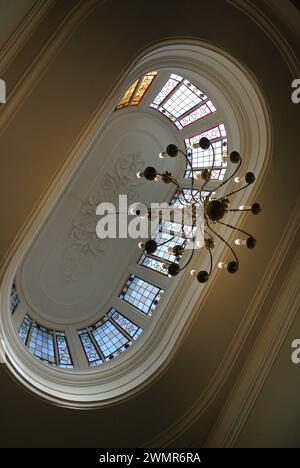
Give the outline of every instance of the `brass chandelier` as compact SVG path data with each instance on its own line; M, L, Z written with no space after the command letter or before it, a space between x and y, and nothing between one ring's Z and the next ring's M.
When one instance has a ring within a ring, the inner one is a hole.
M183 188L168 170L160 174L153 166L146 167L144 171L137 174L137 178L144 178L149 181L159 180L167 184L172 184L176 185L179 202L182 206L189 206L194 214L199 204L203 204L203 230L204 246L209 253L210 265L209 270L192 270L191 275L197 278L200 283L207 283L213 268L213 251L217 239L225 244L231 252L233 258L228 263L218 262L219 268L226 269L230 273L236 273L239 268L239 260L235 250L215 229L219 225L224 226L228 229L236 231L243 236L235 240L235 245L245 246L249 249L254 249L257 240L249 233L230 224L226 223L223 219L228 212L250 212L256 216L261 210L261 206L256 202L249 206L241 206L237 208L231 208L231 196L245 189L256 181L253 172L248 172L242 177L236 177L242 163L242 158L237 151L231 152L229 158L231 163L237 166L231 176L223 180L214 190L214 196L204 190L211 178L215 167L216 156L214 146L208 138L202 137L199 142L193 145L193 149L200 148L205 151L212 150L212 162L211 167L202 170L195 175L193 166L187 154L173 144L168 145L165 151L159 154L160 158L169 157L173 158L182 155L190 169L191 178L190 193L190 199L187 199ZM188 240L185 235L183 223L181 227L182 237L186 237L183 243L168 248L168 252L174 255L176 261L163 265L169 276L175 276L189 265L194 253L195 249L191 248L189 257L185 264L181 266L180 261L186 250ZM146 254L153 255L159 246L168 244L176 238L178 234L159 244L153 237L139 244ZM234 178L237 184L243 183L244 185L218 198L217 191ZM195 179L202 179L202 185L200 189L194 189ZM192 229L196 224L197 218L195 214L192 219ZM151 217L150 209L148 210L148 221ZM180 201L180 195L184 201Z

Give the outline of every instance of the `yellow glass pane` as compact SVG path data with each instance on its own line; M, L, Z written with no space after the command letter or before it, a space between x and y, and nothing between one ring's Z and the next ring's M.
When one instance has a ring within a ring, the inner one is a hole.
M123 96L119 102L116 109L119 109L128 106L128 105L133 94L136 88L139 81L140 80L137 80L133 83L132 83Z
M139 85L133 98L130 103L131 106L135 106L139 104L145 93L154 79L158 72L154 71L146 74L140 81Z

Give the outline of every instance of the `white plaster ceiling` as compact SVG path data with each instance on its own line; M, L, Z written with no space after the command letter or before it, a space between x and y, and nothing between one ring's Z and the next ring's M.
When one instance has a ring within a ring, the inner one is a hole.
M168 201L174 192L174 186L137 179L136 173L148 165L153 165L158 169L163 169L163 161L156 156L170 143L176 142L176 130L152 111L129 110L116 111L111 121L96 141L80 168L35 241L24 262L21 272L21 286L30 310L45 320L55 323L77 323L87 320L100 311L106 312L105 306L110 300L111 295L121 289L128 277L128 266L133 259L135 262L141 252L137 247L138 239L98 239L95 234L96 224L100 217L95 215L95 206L102 201L112 202L117 200L119 194L128 194L129 202L140 201L146 203ZM180 170L178 158L168 160L168 166L176 177Z

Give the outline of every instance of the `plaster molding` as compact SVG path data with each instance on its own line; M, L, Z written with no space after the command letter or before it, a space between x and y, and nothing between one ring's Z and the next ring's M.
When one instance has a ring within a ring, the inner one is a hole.
M6 363L6 352L5 345L4 341L0 338L0 364L2 364Z
M121 92L126 88L133 78L152 68L163 66L181 67L199 74L205 80L214 84L214 90L231 103L231 113L239 123L234 137L242 140L243 154L247 155L244 161L244 170L251 165L251 169L260 174L259 182L251 187L243 197L244 202L254 197L263 181L269 165L272 146L272 132L269 112L258 84L245 68L222 50L202 41L176 39L157 44L135 58L125 71L123 79L99 107L84 130L41 201L34 211L6 258L1 273L3 277L0 299L1 307L6 311L12 281L26 251L37 236L38 232L92 145L97 135L107 120ZM7 365L11 372L32 392L56 404L76 408L92 408L115 403L140 392L167 369L176 351L186 335L195 317L214 284L219 273L215 268L209 288L200 288L196 282L190 282L189 272L183 275L179 284L176 280L160 302L169 301L160 317L156 316L142 338L114 363L100 372L96 369L72 371L62 370L58 371L37 361L30 353L25 353L21 343L15 339L15 332L10 315L2 314L1 332L7 342ZM226 377L228 370L223 368L222 373L210 382L201 398L202 410L212 402ZM222 251L220 244L216 249L216 259ZM245 217L240 216L238 226ZM237 196L237 204L243 200ZM235 222L234 215L229 221ZM155 331L158 319L160 323ZM200 254L198 261L202 262ZM207 266L203 260L203 267ZM233 240L232 234L229 241Z
M300 286L299 282L300 272L300 249L299 249L284 281L274 301L273 306L267 319L253 347L253 351L244 366L243 370L234 386L225 406L214 427L206 443L206 447L234 447L240 434L244 427L251 411L273 366L292 324L300 305ZM298 226L295 222L291 224L296 232L299 225L299 203L298 205L297 216ZM291 226L291 234L293 230Z
M55 0L38 0L33 6L14 32L5 43L0 50L0 76L4 76L3 75L9 66L20 52L26 43L56 3Z
M210 405L219 391L225 383L229 373L237 362L239 356L249 337L256 320L262 309L275 280L276 275L284 261L293 240L297 233L300 220L300 202L299 200L291 217L286 229L281 238L277 248L272 257L259 286L245 314L243 319L234 336L225 354L208 386L186 413L164 432L145 444L146 447L165 447L169 446L173 443L186 431L193 426ZM223 425L226 420L226 429L230 426L226 418L228 417L227 413L221 416L218 424L218 433L216 428L207 444L209 447L222 446L225 430ZM230 403L230 416L232 416L230 422L232 425L236 413L243 407L236 402ZM281 311L283 323L289 314L293 317L295 310L287 310L283 307ZM282 341L278 345L273 343L274 349L274 359L279 351ZM271 361L268 368L264 368L265 376L269 371L274 361ZM276 330L279 334L282 327L282 321ZM280 339L283 340L289 328L283 327L285 335ZM249 406L253 401L248 394ZM258 356L263 357L265 355L258 352ZM290 324L292 319L288 318L288 324ZM245 418L245 414L241 413L241 417ZM270 321L272 324L272 316L270 316ZM255 399L257 394L251 396ZM290 297L285 295L287 299ZM235 430L235 425L232 430ZM271 334L270 339L273 338Z
M260 27L273 43L280 53L283 59L287 65L291 73L292 78L298 77L300 72L300 63L296 54L291 46L280 31L257 4L258 3L250 0L227 0L228 3L239 9Z
M68 14L53 33L43 46L35 58L12 89L8 93L6 105L2 107L0 115L0 135L5 130L9 123L14 117L28 98L51 63L60 51L63 46L82 21L90 14L93 9L99 6L108 0L104 0L100 3L96 0L81 0L76 6L72 8Z
M300 21L299 23L300 14L295 5L292 1L288 0L282 0L279 2L274 2L274 0L264 0L267 6L272 9L275 13L287 26L290 30L300 38Z
M101 255L105 250L105 242L97 237L96 232L96 227L98 219L96 213L96 209L99 203L104 200L108 202L112 203L116 206L119 194L127 194L129 202L137 201L139 197L139 192L138 188L139 184L136 174L140 167L143 167L145 163L141 156L141 152L129 155L121 159L116 163L114 168L110 173L106 172L103 176L97 192L91 193L81 206L80 211L72 221L68 236L68 245L64 254L64 276L67 281L76 281L80 279L85 272L93 270L97 256Z

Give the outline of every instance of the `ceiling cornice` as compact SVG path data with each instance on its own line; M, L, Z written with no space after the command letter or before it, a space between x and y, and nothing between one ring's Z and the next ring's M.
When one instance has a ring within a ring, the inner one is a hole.
M278 28L267 16L260 7L261 3L259 5L249 0L227 0L227 2L234 6L245 14L258 25L261 30L268 36L280 53L283 59L286 63L290 71L292 78L298 77L300 72L300 63L296 53L292 47Z
M276 302L265 326L268 331L264 332L258 339L257 351L255 351L256 363L253 357L239 381L242 389L235 387L233 396L232 396L207 442L207 446L212 447L232 446L236 440L248 415L270 370L291 324L296 311L296 305L299 305L299 288L294 289L291 297L287 294L284 287L280 299L276 298ZM213 401L225 382L229 374L234 367L247 343L250 335L270 293L274 285L277 275L287 256L291 245L298 231L300 216L300 199L279 242L278 247L274 253L257 290L227 350L207 388L199 397L186 413L166 430L150 441L144 444L145 447L167 447L175 444L180 437L197 422ZM299 280L299 272L300 260L298 255L298 263L293 266L289 278L291 282L286 285L287 289L295 284L294 272L298 273L295 278ZM257 383L252 392L246 392L245 383L251 377ZM284 299L290 301L289 305L279 302ZM240 418L240 424L236 424L236 418ZM268 348L262 351L262 346ZM243 395L242 402L239 396ZM240 394L240 390L244 391Z
M14 32L5 43L0 50L0 76L2 76L11 63L20 52L26 43L50 11L55 4L55 0L40 0L35 3L28 13Z
M2 107L0 115L0 136L9 123L20 109L25 101L36 87L47 68L57 55L79 25L91 12L95 8L108 1L104 0L100 3L96 0L83 0L78 4L72 8L68 14L51 35L49 39L44 44L40 51L16 83L14 87L9 90L6 104Z
M275 362L281 348L287 336L300 305L300 286L299 282L300 272L300 250L298 249L293 262L275 299L265 323L261 330L250 355L231 393L225 406L208 438L206 447L234 447L245 425L250 413ZM286 234L288 238L284 242L290 246L298 231L300 216L300 207L298 203ZM272 269L273 276L270 285L271 289L276 279L275 271L279 271L287 253L281 252L280 262L276 270Z

